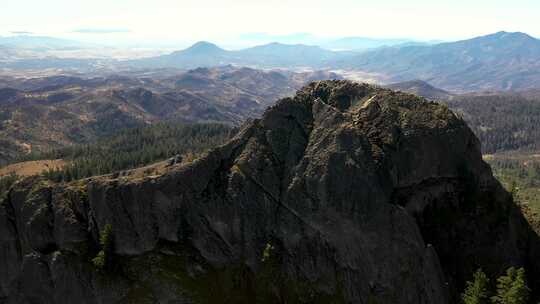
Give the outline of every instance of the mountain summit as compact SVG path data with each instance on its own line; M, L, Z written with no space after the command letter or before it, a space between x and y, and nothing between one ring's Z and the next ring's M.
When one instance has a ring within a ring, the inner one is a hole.
M190 47L180 52L184 54L201 55L211 55L224 53L227 52L223 49L212 43L204 41L201 41L194 44Z
M539 241L508 193L499 184L482 158L479 141L465 123L445 106L412 95L345 81L312 82L293 98L285 98L269 109L262 118L246 125L235 138L192 163L173 165L162 175L138 179L125 178L123 174L97 177L64 185L33 179L18 182L0 207L0 297L11 303L212 303L402 303L439 304L454 303L466 280L480 267L491 276L512 265L525 265L531 288L538 288L539 279Z
M297 44L270 43L240 50L235 50L231 51L223 49L214 44L207 42L198 42L189 48L166 55L161 56L130 61L130 65L136 66L153 67L172 67L187 68L208 67L226 65L230 64L240 66L255 66L267 68L313 67L327 67L331 60L348 56L348 53L335 52L316 46Z
M441 47L448 47L465 52L474 56L478 61L521 59L540 60L540 40L521 32L506 32L502 31L496 33L471 39L459 41L451 43L445 43L438 46Z
M487 40L491 39L496 40L512 40L533 41L537 41L539 40L525 33L521 32L511 32L501 31L493 34L480 37L479 39Z

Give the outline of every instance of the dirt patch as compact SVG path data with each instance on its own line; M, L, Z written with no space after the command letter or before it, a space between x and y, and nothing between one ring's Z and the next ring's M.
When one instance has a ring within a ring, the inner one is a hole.
M39 174L46 170L53 169L58 169L64 167L67 163L61 159L55 160L48 160L30 161L13 164L2 168L0 168L0 177L14 173L20 176L30 176Z

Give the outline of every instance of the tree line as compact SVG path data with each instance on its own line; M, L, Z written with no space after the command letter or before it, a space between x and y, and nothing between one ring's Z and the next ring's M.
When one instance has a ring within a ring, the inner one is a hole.
M237 131L233 128L222 124L184 124L160 123L155 125L130 129L122 130L112 136L105 137L93 143L73 146L51 151L26 156L23 160L57 159L64 159L67 163L63 168L48 170L42 174L53 181L69 181L99 175L107 174L117 171L135 168L179 155L198 155L211 148L224 143Z
M517 150L525 150L530 151L540 149L540 97L533 97L529 98L516 94L503 94L499 95L472 96L461 96L447 102L450 108L461 115L466 121L482 143L482 147L483 153L493 153L502 151Z

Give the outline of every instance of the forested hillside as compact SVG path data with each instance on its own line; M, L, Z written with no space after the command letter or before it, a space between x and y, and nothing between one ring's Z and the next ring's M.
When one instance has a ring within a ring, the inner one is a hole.
M56 181L66 181L110 173L117 171L139 167L158 161L173 157L188 159L193 159L208 149L224 143L235 132L234 128L220 124L173 124L161 123L155 125L121 131L113 136L106 137L90 144L78 145L49 152L30 155L20 160L53 159L63 159L68 163L62 170L51 170L43 174Z
M450 107L464 118L479 138L482 143L482 147L483 153L491 153L514 150L531 151L540 149L540 95L509 93L506 94L467 95L458 97L447 102Z

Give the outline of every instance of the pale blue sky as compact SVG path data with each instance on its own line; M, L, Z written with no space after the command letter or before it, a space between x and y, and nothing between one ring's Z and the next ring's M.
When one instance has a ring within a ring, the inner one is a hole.
M39 34L94 41L166 41L225 40L243 33L260 32L275 34L284 34L301 32L330 37L355 36L382 37L406 37L420 39L457 39L486 34L502 30L526 32L540 38L540 0L408 0L404 1L392 0L269 0L263 1L251 0L79 0L0 0L0 36L16 31L27 31ZM108 28L117 32L107 34Z

